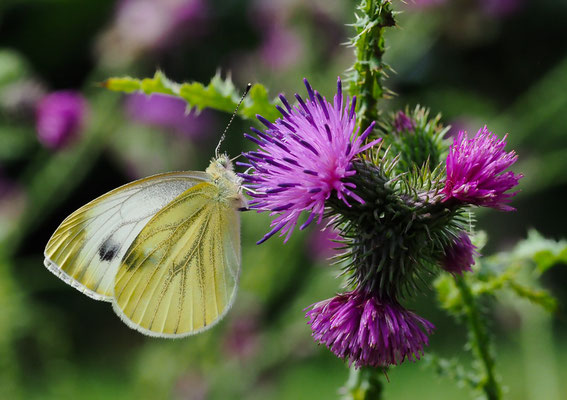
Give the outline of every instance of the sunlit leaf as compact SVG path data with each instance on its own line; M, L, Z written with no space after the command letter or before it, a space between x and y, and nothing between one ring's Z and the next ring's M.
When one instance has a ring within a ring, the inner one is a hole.
M159 71L151 78L138 79L129 77L110 78L100 85L110 90L127 93L142 92L148 95L155 94L171 95L185 100L189 109L194 109L198 111L208 108L229 113L234 111L244 91L235 87L230 77L223 78L217 73L211 80L208 85L196 82L178 84L167 79L164 74ZM252 119L258 114L271 121L275 121L280 115L268 97L267 90L262 84L253 84L249 94L245 99L238 112L241 117Z

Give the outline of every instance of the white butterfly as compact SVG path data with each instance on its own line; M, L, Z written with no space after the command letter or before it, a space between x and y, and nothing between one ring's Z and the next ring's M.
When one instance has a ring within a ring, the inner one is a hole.
M241 180L233 171L229 158L224 155L213 159L206 172L175 172L156 175L122 186L90 202L66 218L50 239L45 250L45 266L61 279L93 299L112 302L114 310L128 326L150 336L174 338L195 334L211 327L224 316L234 301L241 266L239 208L245 207L246 201L241 192Z

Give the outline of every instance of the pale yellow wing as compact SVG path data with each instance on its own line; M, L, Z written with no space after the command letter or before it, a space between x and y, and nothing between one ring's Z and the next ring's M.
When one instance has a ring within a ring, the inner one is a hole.
M114 293L114 309L127 325L147 335L162 337L182 337L200 332L212 326L222 318L231 306L236 292L240 267L240 237L239 216L233 205L221 196L219 189L214 183L201 183L186 191L165 207L150 220L131 245L116 275Z
M44 264L52 272L64 281L89 296L97 300L112 301L115 275L122 258L132 242L149 220L161 209L186 190L196 184L210 179L208 174L201 172L174 172L157 175L136 181L118 188L90 202L67 217L57 229L49 241L44 252L45 258Z

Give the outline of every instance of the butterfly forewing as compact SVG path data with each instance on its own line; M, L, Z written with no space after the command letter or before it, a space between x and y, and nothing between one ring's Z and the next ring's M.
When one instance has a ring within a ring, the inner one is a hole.
M44 263L48 269L66 282L89 296L98 300L112 301L115 275L121 261L130 245L148 222L157 212L189 188L201 182L209 180L208 174L201 172L173 172L154 176L136 181L116 189L92 201L69 216L57 229L46 246Z
M130 246L116 274L114 292L114 309L129 326L148 335L166 337L178 337L197 333L215 324L228 310L235 296L240 264L239 217L233 205L223 197L215 183L203 182L185 191L156 214L144 227Z

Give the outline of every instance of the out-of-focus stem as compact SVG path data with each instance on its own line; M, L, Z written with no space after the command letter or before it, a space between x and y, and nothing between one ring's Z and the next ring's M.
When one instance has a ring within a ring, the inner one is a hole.
M491 341L478 304L472 292L470 287L463 276L456 276L455 281L463 300L464 310L468 325L469 339L472 352L478 363L479 371L481 375L478 384L478 388L484 393L486 400L498 400L502 398L502 390L496 378L495 371L495 361L491 349Z

